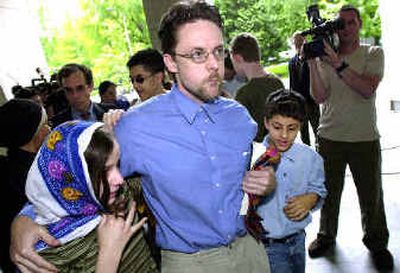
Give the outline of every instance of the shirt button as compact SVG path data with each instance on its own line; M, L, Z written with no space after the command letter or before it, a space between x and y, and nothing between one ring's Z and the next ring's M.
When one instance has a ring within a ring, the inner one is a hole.
M215 160L216 158L216 156L211 156L210 158L211 160Z
M201 131L201 133L204 137L206 135L206 131Z
M217 211L219 212L217 213L222 214L223 212L223 210L221 209Z
M205 119L204 122L207 123L210 121L207 119Z
M228 240L231 240L232 236L231 235L227 235Z
M216 187L220 187L221 186L220 183L216 183L215 185Z
M243 152L242 155L243 157L247 156L249 152L245 151L247 152Z
M283 173L283 176L286 177L287 175L287 173Z

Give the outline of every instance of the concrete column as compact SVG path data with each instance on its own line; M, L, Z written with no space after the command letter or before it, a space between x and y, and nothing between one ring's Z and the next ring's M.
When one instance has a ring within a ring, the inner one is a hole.
M176 2L179 2L179 0L162 0L164 1L156 0L143 0L143 5L146 17L146 19L153 47L160 50L160 42L157 34L159 26L160 19L161 19L163 14L168 10L168 8ZM208 0L207 3L213 4L215 0Z
M160 19L161 19L163 14L167 11L170 6L179 0L165 0L161 1L157 0L143 0L143 5L146 17L146 19L153 47L160 50L160 42L157 34L159 26Z
M380 104L384 104L384 108L389 110L391 101L395 100L400 102L400 82L399 77L400 55L398 47L400 43L400 36L398 30L400 26L399 10L395 7L396 1L392 0L380 0L379 11L381 16L382 26L382 44L385 55L385 74L378 91L383 91L376 94Z

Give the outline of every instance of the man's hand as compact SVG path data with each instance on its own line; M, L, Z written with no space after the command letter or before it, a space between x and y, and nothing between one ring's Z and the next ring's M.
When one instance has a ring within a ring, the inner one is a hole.
M124 110L120 109L112 109L103 114L103 121L108 129L110 129L110 131L112 131L122 116L125 112Z
M306 217L310 210L314 207L320 197L317 194L313 193L308 193L301 195L295 196L291 198L287 201L287 205L284 208L284 212L289 219L293 221L300 221Z
M242 186L244 191L249 194L253 194L263 196L265 196L272 192L276 187L276 182L275 175L274 171L272 167L267 167L260 170L254 170L246 172L243 182Z
M19 216L14 219L11 228L11 239L10 256L12 260L17 266L22 273L29 272L58 272L57 268L37 254L34 248L35 243L41 240L54 247L60 245L59 241L50 235L45 228L33 222L30 218L23 216Z
M324 45L324 51L326 54L326 55L321 57L323 61L327 63L335 69L341 66L342 62L342 60L338 55L332 48L329 44L329 43L324 40L323 39Z

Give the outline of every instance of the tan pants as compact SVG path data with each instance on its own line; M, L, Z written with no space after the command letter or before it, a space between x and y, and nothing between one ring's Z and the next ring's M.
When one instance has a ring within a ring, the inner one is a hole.
M269 273L270 271L268 258L262 243L258 243L254 238L247 234L246 236L238 238L233 242L230 245L190 254L176 252L164 250L161 251L162 258L162 273Z

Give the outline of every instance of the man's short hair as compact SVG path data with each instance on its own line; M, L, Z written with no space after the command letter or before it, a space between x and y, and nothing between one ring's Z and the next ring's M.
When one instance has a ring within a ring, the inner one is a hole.
M68 77L72 74L81 71L83 74L87 85L92 86L93 86L93 75L91 70L87 67L85 65L73 63L69 63L69 64L64 65L60 70L57 75L57 78L60 85L62 85L62 80Z
M344 5L340 8L339 13L341 12L354 11L356 13L357 17L360 22L362 21L361 17L360 12L357 8L350 4L345 4L347 5Z
M160 52L155 49L148 48L148 49L141 50L136 53L132 56L131 57L127 63L128 70L129 69L130 69L134 66L142 65L145 69L146 70L152 73L164 72L165 70L165 66L162 55L161 56Z
M106 80L106 81L101 82L98 88L99 92L99 95L102 95L107 92L108 88L111 86L117 86L116 84L110 81Z
M265 117L267 120L271 119L274 115L280 115L286 117L290 117L299 121L303 122L305 118L305 100L303 96L299 93L295 91L291 90L283 89L279 89L279 90L272 92L267 98L265 106Z
M241 56L242 56L243 60L247 62L259 62L261 59L261 54L258 42L256 37L249 33L242 33L240 34L239 34L232 40L230 45L232 54L237 54Z
M213 23L219 28L223 31L223 22L218 10L215 6L209 4L204 1L183 1L175 4L164 14L161 20L158 35L160 39L161 43L161 48L164 53L173 55L177 42L176 35L179 27L183 25L188 23L192 23L198 20L205 20L209 21Z

